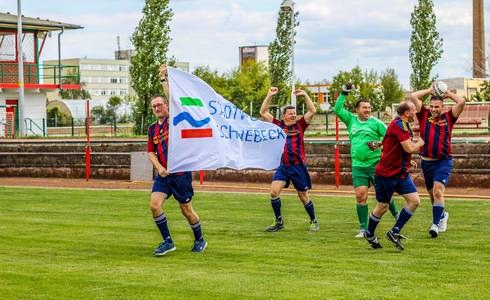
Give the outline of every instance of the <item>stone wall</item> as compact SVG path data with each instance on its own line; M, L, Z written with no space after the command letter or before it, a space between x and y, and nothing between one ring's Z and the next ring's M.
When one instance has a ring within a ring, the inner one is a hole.
M9 143L1 142L0 147L0 176L46 177L85 178L85 145L78 143L42 143L38 142L22 143ZM474 186L490 188L490 144L481 144L464 143L453 145L454 159L454 167L450 180L450 186ZM130 153L136 151L146 151L146 142L118 142L102 143L94 142L92 146L91 173L92 178L119 179L130 180ZM305 142L309 169L313 183L320 183L335 184L334 144L330 142ZM245 170L239 171L228 169L221 169L216 171L206 171L206 181L235 181L258 182L270 182L274 171L252 170ZM352 184L351 173L350 145L345 140L339 146L340 158L341 184L346 185ZM420 169L411 171L416 184L423 184L423 178ZM420 159L414 155L416 161L420 167Z

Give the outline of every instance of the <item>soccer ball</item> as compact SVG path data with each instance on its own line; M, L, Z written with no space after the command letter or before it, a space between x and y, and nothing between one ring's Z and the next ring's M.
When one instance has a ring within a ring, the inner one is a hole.
M447 91L448 89L448 85L444 82L440 81L436 81L433 85L433 89L435 94L438 96L442 97Z

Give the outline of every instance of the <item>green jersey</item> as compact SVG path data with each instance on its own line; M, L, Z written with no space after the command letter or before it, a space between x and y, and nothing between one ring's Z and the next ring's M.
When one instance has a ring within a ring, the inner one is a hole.
M376 163L380 160L381 149L371 150L367 143L374 141L381 141L386 133L386 126L379 119L372 117L365 121L360 121L356 115L348 111L344 108L344 103L346 99L346 95L340 95L337 100L333 109L341 121L346 124L351 144L351 151L352 167L369 167Z

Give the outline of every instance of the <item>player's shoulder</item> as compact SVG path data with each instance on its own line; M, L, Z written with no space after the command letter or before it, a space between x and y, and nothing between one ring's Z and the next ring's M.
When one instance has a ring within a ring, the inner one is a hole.
M409 132L409 127L408 123L402 120L402 119L398 117L393 120L392 121L389 126L389 129L394 130L400 130L404 132Z

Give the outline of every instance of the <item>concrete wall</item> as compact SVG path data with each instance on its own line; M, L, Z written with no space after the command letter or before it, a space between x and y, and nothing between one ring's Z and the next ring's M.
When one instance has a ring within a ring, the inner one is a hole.
M83 178L85 170L85 144L69 143L63 144L41 143L0 143L0 176L57 177ZM474 186L490 188L490 144L454 144L454 168L449 182L450 186ZM140 143L93 143L92 148L92 177L96 178L119 179L130 180L131 152L146 151L145 142ZM313 183L335 184L334 144L316 143L306 143L309 170ZM206 181L235 181L258 182L270 182L274 171L252 170L245 170L239 171L228 169L221 169L214 171L206 171ZM339 145L341 164L341 185L351 185L351 162L349 152L351 147L347 144ZM419 168L411 173L417 184L423 185L423 178L420 170L420 160L416 158Z

